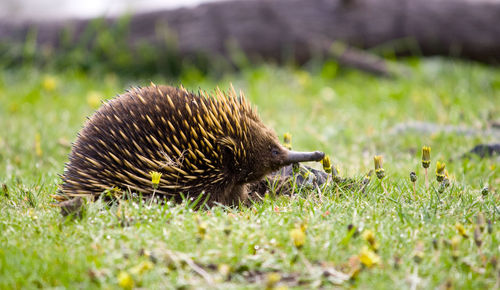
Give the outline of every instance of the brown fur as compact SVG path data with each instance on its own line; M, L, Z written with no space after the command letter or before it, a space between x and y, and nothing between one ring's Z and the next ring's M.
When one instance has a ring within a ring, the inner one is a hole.
M235 204L246 199L246 184L261 179L267 174L283 166L287 151L280 144L274 132L262 124L258 116L245 99L243 95L237 96L234 90L225 94L218 89L212 97L204 93L194 94L183 89L165 86L151 86L133 89L103 105L94 115L90 117L79 134L70 154L62 179L61 191L68 196L97 195L108 189L116 188L125 191L140 192L149 196L153 191L149 171L157 171L163 173L156 194L179 201L182 193L186 196L197 197L201 194L209 194L209 203Z

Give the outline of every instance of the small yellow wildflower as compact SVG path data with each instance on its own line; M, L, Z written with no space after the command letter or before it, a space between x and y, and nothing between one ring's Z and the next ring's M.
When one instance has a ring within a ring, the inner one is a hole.
M54 76L48 75L44 77L42 81L42 85L43 89L50 92L55 90L57 87L57 80Z
M154 189L157 189L162 175L162 173L154 171L150 171L149 173L151 177L152 183Z
M228 280L231 273L231 267L227 264L219 264L217 268L218 271L224 279L224 280Z
M436 178L438 182L442 182L445 179L446 175L445 170L445 166L446 166L444 162L437 161L436 166Z
M359 257L360 262L364 265L369 268L376 265L380 264L381 260L380 256L379 256L373 251L366 246L363 246L360 252Z
M125 271L121 271L118 275L117 280L118 278L118 284L121 288L126 289L133 289L135 284L134 281L130 274Z
M452 256L455 260L456 259L459 257L459 253L458 249L460 242L461 239L460 236L455 236L451 239L451 243L450 243L452 251Z
M197 231L198 229L198 236L202 241L205 237L207 232L207 227L208 227L206 223L202 221L201 220L198 224Z
M362 234L362 238L368 242L370 246L371 249L375 251L378 249L378 244L376 241L374 232L370 230L364 230Z
M431 160L430 157L431 151L431 147L429 146L423 146L422 149L422 164L423 168L429 168Z
M300 223L300 229L303 230L301 231L305 233L307 229L308 226L307 221L304 221Z
M456 235L453 237L452 238L450 243L452 250L458 250L458 247L461 240L460 236Z
M150 261L144 261L142 262L130 269L130 273L134 275L141 275L154 267L154 264Z
M40 133L37 132L35 135L35 150L36 156L41 157L43 152L41 146L41 137Z
M279 281L281 280L281 276L280 274L275 272L270 272L272 273L267 274L266 279L266 289L274 289L274 288Z
M300 249L305 243L306 239L306 235L304 231L299 227L296 228L290 231L290 236L296 248Z
M375 171L377 178L382 179L385 177L385 172L382 166L383 162L383 157L380 155L376 156L374 156L374 165Z
M362 234L362 238L371 244L372 243L375 241L375 236L373 232L374 231L368 230L364 230Z
M284 144L283 144L285 148L288 148L286 149L291 150L292 148L292 136L289 132L285 133L283 137L284 139Z
M87 103L91 108L96 109L100 106L101 102L101 96L98 92L94 91L92 91L88 93L86 98L87 102Z
M329 174L332 173L332 167L330 159L331 158L327 155L325 155L325 156L321 161L324 171Z
M299 83L301 86L305 86L307 85L311 82L311 78L310 74L306 71L302 70L296 72L296 78Z
M461 223L457 223L456 222L455 227L457 231L462 237L467 238L468 238L468 235L464 227Z

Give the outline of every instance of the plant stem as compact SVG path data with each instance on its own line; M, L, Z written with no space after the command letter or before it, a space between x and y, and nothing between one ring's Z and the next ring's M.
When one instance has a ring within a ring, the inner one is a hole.
M151 206L155 196L156 188L154 188L153 192L150 202L149 206L150 205Z
M384 185L383 180L380 180L380 183L384 191L385 195L389 194L388 193Z
M425 168L425 183L426 189L427 191L429 187L428 176L428 168Z

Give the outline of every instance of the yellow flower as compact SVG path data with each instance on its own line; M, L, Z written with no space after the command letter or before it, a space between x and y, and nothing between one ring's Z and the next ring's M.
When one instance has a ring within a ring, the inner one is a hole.
M431 158L430 160L431 147L429 146L423 146L422 149L422 164L423 168L427 168L430 166Z
M465 238L468 238L468 235L464 227L461 223L456 223L455 226L455 228L460 235Z
M149 173L151 177L153 188L157 189L162 175L162 173L154 171L150 171Z
M279 281L281 280L281 276L279 273L275 272L270 272L272 273L267 274L266 279L266 289L274 289L274 288Z
M204 239L207 232L207 227L208 227L206 223L201 221L198 224L198 237L202 240Z
M375 236L373 232L374 231L368 230L364 230L362 234L362 238L368 242L368 243L372 244L375 240Z
M360 252L359 257L360 262L367 267L372 267L372 266L380 264L381 260L380 256L379 256L373 251L366 246L363 246Z
M305 233L305 232L307 229L308 225L306 221L304 221L300 223L300 227L301 231Z
M42 81L42 86L44 90L49 91L53 91L56 89L57 85L57 80L54 76L48 75L44 77Z
M94 91L92 91L88 93L86 98L87 102L87 103L91 108L96 109L100 106L101 102L101 97L99 93Z
M297 247L299 250L305 243L306 239L306 235L302 228L298 227L290 231L290 236L296 248Z
M373 231L369 230L365 230L362 234L362 238L368 242L370 246L371 249L376 251L378 248L378 244L376 241L375 236Z
M223 280L227 280L229 277L231 273L231 267L229 265L225 264L219 264L217 267L217 269L219 273L225 279Z
M134 275L141 275L154 267L154 264L150 261L144 261L142 262L130 269L130 272Z
M460 236L455 236L451 239L451 243L450 243L452 251L452 257L453 259L457 259L459 256L459 251L458 249L460 242L461 239Z
M310 74L306 71L302 70L298 71L297 70L296 77L297 80L301 86L305 86L307 85L311 82L311 78Z
M286 149L291 150L292 148L292 136L289 132L285 133L283 137L284 139L284 144L283 144L285 148L288 148Z
M35 135L35 150L36 156L41 157L43 152L41 148L41 137L40 133L37 132Z
M332 173L332 167L331 163L330 158L328 155L324 155L326 156L321 160L321 162L323 166L324 171L329 174Z
M377 178L382 179L385 177L385 172L382 166L383 162L383 157L380 155L376 156L374 156L374 163L375 171Z
M118 278L118 284L121 288L126 289L130 289L134 288L134 281L130 274L125 271L121 271L118 275L117 280Z
M446 176L445 168L445 164L446 163L437 161L436 166L436 178L438 182L442 182L445 178Z

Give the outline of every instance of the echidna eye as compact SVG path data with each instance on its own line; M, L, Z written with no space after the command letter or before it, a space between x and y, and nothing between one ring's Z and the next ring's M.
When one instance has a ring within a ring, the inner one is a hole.
M279 154L280 153L278 149L276 148L272 148L271 152L272 156L273 157L277 157Z

